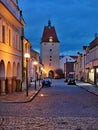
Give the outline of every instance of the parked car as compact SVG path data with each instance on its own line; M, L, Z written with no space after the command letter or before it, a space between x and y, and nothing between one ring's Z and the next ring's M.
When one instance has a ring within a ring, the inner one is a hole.
M48 77L42 80L42 87L46 86L51 87L52 81L52 79Z
M68 81L68 85L76 85L76 81L75 78L69 78Z

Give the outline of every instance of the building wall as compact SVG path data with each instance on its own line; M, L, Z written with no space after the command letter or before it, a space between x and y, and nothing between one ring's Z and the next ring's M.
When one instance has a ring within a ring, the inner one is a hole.
M75 62L77 60L75 59L74 59L70 56L64 56L64 57L60 59L60 67L63 71L63 73L65 73L65 69L64 64L65 66L66 62Z
M74 77L75 76L74 73L74 62L67 62L64 64L65 76L66 77Z
M97 77L98 73L97 69L98 67L98 45L94 46L96 47L91 48L87 54L86 59L86 69L88 69L88 82L90 82L94 84L98 84L98 75Z
M1 1L4 5L5 6L9 9L7 10L10 10L9 14L11 12L19 21L20 19L20 11L18 7L18 2L17 1L19 0L1 0ZM2 8L1 9L2 11ZM5 10L5 9L4 8L4 10ZM4 13L5 13L5 12L4 11Z
M54 71L55 70L60 68L59 55L59 43L57 43L51 42L53 43L49 42L47 43L41 43L41 54L42 62L44 66L45 71L46 69L47 75L48 76L49 71L52 70Z
M19 9L17 9L17 7L16 3L13 3L13 1L9 0L9 3L8 0L1 0L0 3L0 93L10 93L16 91L20 91L21 87L22 71L22 44L21 40L22 32L23 25L22 24L19 20L21 16L19 14ZM17 13L16 14L16 15L13 14ZM13 7L13 12L12 10Z
M98 37L97 37L88 45L90 46L86 46L82 48L84 49L82 53L83 54L78 53L78 58L76 63L75 61L74 67L75 71L75 75L76 79L85 81L86 82L92 83L93 84L98 85Z

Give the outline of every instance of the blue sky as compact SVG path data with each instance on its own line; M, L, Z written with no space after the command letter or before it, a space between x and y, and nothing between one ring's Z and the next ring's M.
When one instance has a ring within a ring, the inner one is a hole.
M25 34L26 38L32 43L33 50L34 49L38 51L40 50L40 42L42 35L44 27L44 26L48 24L48 21L50 18L52 26L56 26L55 27L59 41L60 41L60 54L74 55L77 54L78 50L80 53L82 50L82 46L85 45L89 45L89 44L93 39L94 41L94 34L98 32L98 0L18 0L18 2L19 6L23 13L23 17L24 17L26 23L25 28Z

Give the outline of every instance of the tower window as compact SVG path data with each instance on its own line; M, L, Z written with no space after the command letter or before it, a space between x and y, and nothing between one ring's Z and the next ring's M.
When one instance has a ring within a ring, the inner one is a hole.
M51 35L49 38L49 42L53 42L53 37Z

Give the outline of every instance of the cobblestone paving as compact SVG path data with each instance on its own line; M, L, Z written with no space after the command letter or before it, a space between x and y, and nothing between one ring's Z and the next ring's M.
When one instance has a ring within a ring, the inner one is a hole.
M41 91L33 101L26 103L1 103L0 101L0 130L98 130L98 97L87 92L83 89L80 88L76 86L68 86L65 84L61 84L60 79L58 83L57 81L54 86L47 88L43 88Z
M51 117L46 118L42 117L9 117L3 116L1 117L0 118L0 130L98 130L98 118L94 118L80 117L81 118L77 117L59 117L55 118Z

